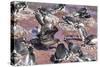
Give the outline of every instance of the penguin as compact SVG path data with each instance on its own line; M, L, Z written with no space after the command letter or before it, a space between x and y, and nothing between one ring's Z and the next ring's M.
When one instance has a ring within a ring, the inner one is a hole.
M19 65L20 60L22 56L20 55L22 54L17 53L16 50L12 50L14 51L11 53L11 59L10 57L11 61L11 65Z
M68 50L69 54L72 53L76 54L77 53L80 55L78 56L83 56L83 53L80 46L76 44L72 44L74 43L68 40L67 41L65 37L64 40L68 45Z
M95 35L88 35L85 39L84 44L90 45L94 45L97 44L97 39Z
M57 4L55 8L52 9L56 10L61 10L67 5L63 4Z
M28 47L29 55L29 59L28 64L31 65L37 64L35 63L36 59L35 61L35 55L33 51L33 47L31 46Z
M77 13L79 14L79 18L91 18L91 15L87 12L87 8L86 7L80 8L79 12L78 10Z
M68 51L66 47L65 47L63 43L62 43L58 44L58 45L56 49L56 51L54 55L54 60L53 58L54 62L55 63L59 63L67 59L68 55Z
M78 53L79 55L83 55L82 51L80 46L77 45L72 43L73 42L69 42L68 45L68 47L69 53L73 52L74 54Z

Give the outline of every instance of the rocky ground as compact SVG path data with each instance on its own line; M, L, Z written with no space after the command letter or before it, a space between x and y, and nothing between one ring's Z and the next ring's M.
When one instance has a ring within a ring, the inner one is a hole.
M53 48L46 50L40 50L36 49L34 50L36 57L36 63L39 64L49 64L53 63L50 61L50 57L54 54L55 50L56 46L58 45L54 45L53 47L55 47L55 48ZM29 31L35 26L39 25L37 21L34 16L35 15L23 14L22 15L22 16L18 18L19 22L20 27L21 26L28 31ZM93 18L89 20L89 22L93 22L94 20L94 24L92 25L86 25L86 29L89 34L93 34L97 35L97 18L96 20L97 16L97 13L96 15L97 10L95 6L88 6L87 9L88 7L90 14L91 12L92 17ZM97 58L97 45L93 46L94 47L89 46L83 47L81 48L84 53L89 57L92 59L96 60ZM69 35L77 35L77 32L70 31L66 31L62 30L59 28L59 30L55 35L55 37L61 39L59 40L63 40L64 36ZM84 6L67 5L66 6L66 10L67 14L66 15L72 12L74 12L75 9L77 9ZM45 7L50 7L53 5L51 4L47 5L49 4L39 4L35 3L35 4L30 3L29 6L30 9L34 10L40 5L47 6ZM63 12L59 12L55 14L56 16L60 17L66 14ZM80 46L82 43L81 41L73 40L72 39L73 43L74 43ZM26 36L28 41L29 40L32 38L32 33L30 33ZM66 48L67 46L67 44L65 43ZM71 61L67 61L65 62L69 62ZM24 12L23 12L21 13L26 13ZM64 61L63 63L65 63Z

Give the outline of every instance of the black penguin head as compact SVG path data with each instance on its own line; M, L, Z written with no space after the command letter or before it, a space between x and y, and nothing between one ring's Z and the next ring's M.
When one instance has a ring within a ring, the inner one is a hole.
M39 7L38 10L42 15L47 15L49 12L46 8L42 7Z
M78 12L79 13L86 13L87 12L87 8L85 7L81 8L80 9Z
M30 52L33 52L33 47L31 46L29 46L28 49Z
M64 4L58 4L59 7L64 7L66 5Z
M73 44L74 43L70 42L67 44L73 46Z
M65 47L63 43L59 43L61 44L58 44L57 48L65 48Z
M71 52L73 44L72 42L68 42L68 44L69 54Z

